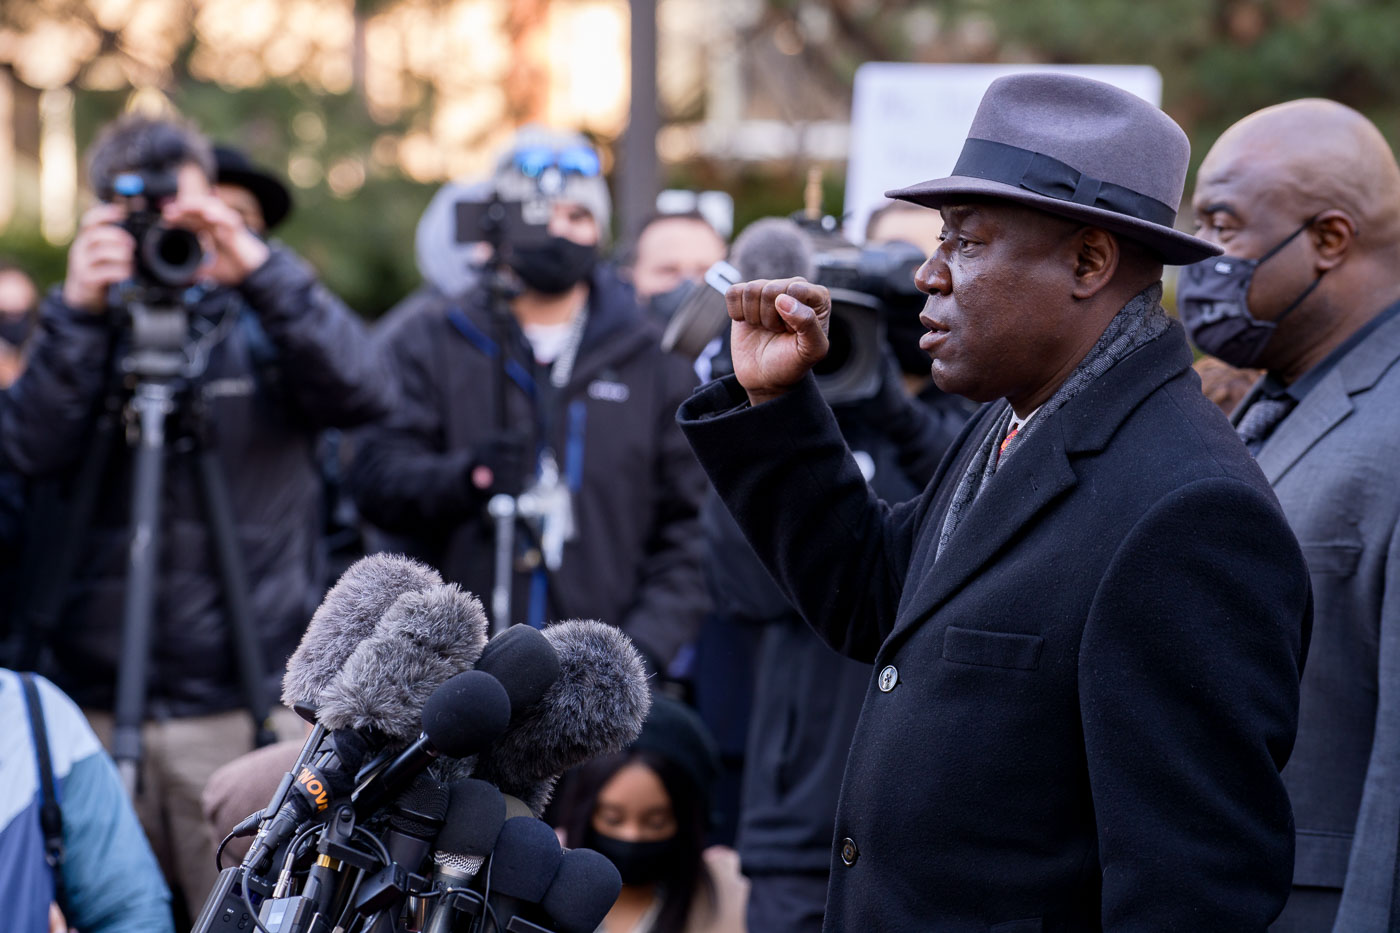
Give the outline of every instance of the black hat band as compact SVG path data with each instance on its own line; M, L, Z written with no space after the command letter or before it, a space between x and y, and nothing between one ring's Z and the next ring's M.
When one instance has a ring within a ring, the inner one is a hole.
M1175 225L1177 211L1167 204L1123 186L1093 178L1050 156L1030 150L984 139L967 138L952 175L977 178L1003 183L1058 200L1109 211L1169 228Z

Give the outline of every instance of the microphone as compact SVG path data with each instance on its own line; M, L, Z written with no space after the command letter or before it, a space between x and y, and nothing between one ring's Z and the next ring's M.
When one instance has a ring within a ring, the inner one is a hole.
M504 687L491 675L481 671L467 670L456 675L434 690L421 710L421 732L416 740L358 787L351 796L356 813L362 817L371 814L395 797L439 755L460 758L475 754L505 732L511 716L509 699Z
M537 629L525 624L515 624L490 639L474 668L492 674L503 684L510 699L512 723L517 722L539 702L549 688L558 680L560 673L560 662L558 654L549 639Z
M621 891L622 881L618 870L605 856L591 849L581 848L565 851L555 876L541 901L541 906L550 918L556 933L594 933L615 903Z
M450 791L449 785L440 782L425 774L420 774L394 802L389 809L389 827L383 839L391 861L403 866L409 873L417 873L432 850L433 842L444 825L449 811Z
M539 630L524 624L517 624L491 637L474 668L494 675L505 688L511 704L511 719L512 725L537 704L547 689L559 678L559 657L550 642ZM450 781L471 775L475 759L440 759L433 767L434 776ZM530 811L521 804L516 816Z
M303 764L294 777L284 801L270 818L264 821L242 863L244 869L257 872L265 859L291 837L311 816L327 811L332 800L351 791L354 786L354 775L369 751L365 740L355 732L333 734L329 738L330 748L324 748L314 762Z
M445 823L450 807L450 789L448 785L438 781L425 774L420 774L389 808L389 827L383 838L391 863L399 865L409 874L417 874L434 845L433 841ZM394 913L382 911L370 930L374 933L392 933L394 926Z
M284 676L282 701L303 716L320 708L326 687L340 672L346 660L400 595L442 584L438 571L403 556L379 554L363 558L348 568L326 594L288 662ZM237 834L249 832L258 825L260 836L267 836L270 822L283 810L294 781L326 734L320 723L307 740L292 770L284 774L267 807L238 826Z
M350 652L338 674L324 686L317 719L331 730L353 729L372 733L390 744L409 744L419 735L420 716L430 695L454 675L473 667L486 643L487 621L480 601L454 584L440 584L421 590L404 592L395 599L367 636Z
M290 708L319 708L325 688L340 672L351 653L372 630L391 605L403 594L420 591L443 584L438 572L423 564L399 555L376 554L361 559L349 567L327 593L312 617L297 648L289 660L284 678L282 700Z
M781 279L798 276L812 280L815 275L814 249L810 235L792 220L779 217L766 217L753 222L736 238L731 248L730 261L739 271L744 281L763 279Z
M507 819L501 829L488 868L488 900L497 918L497 930L508 929L508 917L519 916L532 922L543 917L539 906L562 863L563 851L553 830L541 820L524 816Z
M558 623L542 630L559 658L560 675L536 705L511 725L510 731L479 755L472 775L495 784L502 792L522 799L536 817L543 813L560 773L593 758L623 749L638 736L651 703L643 661L628 637L615 627L600 622L575 620Z
M486 782L468 778L451 783L448 814L435 842L433 885L440 895L430 918L423 926L425 933L453 930L461 913L456 896L444 894L449 889L465 888L475 876L496 845L499 834L506 819L506 803L499 790Z

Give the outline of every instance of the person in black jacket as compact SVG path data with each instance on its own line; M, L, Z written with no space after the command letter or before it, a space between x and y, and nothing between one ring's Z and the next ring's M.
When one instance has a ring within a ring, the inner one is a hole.
M384 339L401 381L404 402L388 422L359 437L350 482L362 515L385 531L410 538L415 550L440 566L444 575L491 603L495 530L485 506L500 488L527 486L547 467L555 467L570 496L574 532L556 569L546 566L539 537L521 522L513 565L511 620L539 625L554 619L590 616L627 631L655 668L661 671L693 637L707 603L699 568L701 543L696 518L705 480L674 422L674 409L694 387L696 379L685 359L659 350L659 333L638 308L632 290L596 257L601 236L608 226L609 200L596 155L580 136L525 128L502 160L493 182L503 197L553 180L547 240L541 245L507 244L505 256L522 289L503 317L493 313L487 288L476 288L457 301L444 297L397 321ZM498 422L502 392L507 423Z
M1215 256L1217 247L1173 229L1190 155L1186 134L1160 110L1124 90L1076 76L1036 73L998 78L985 93L953 175L902 189L894 196L942 210L942 243L915 275L925 294L923 347L940 388L983 402L918 498L892 506L872 496L809 372L826 355L830 294L805 280L752 281L728 290L735 377L707 385L680 409L683 430L756 553L809 623L835 649L874 666L845 772L835 828L825 929L999 933L1189 930L1261 933L1283 908L1293 874L1294 831L1282 775L1298 728L1299 683L1311 621L1311 589L1301 550L1266 480L1220 411L1202 395L1182 328L1160 308L1162 266Z
M318 536L320 484L312 457L318 428L357 425L386 414L393 402L393 381L355 318L289 250L262 242L211 191L214 163L208 142L193 129L172 120L127 116L106 128L88 154L91 189L110 199L115 176L128 171L174 172L179 190L164 208L164 222L197 231L208 263L182 300L191 311L186 353L208 363L186 392L207 410L208 443L224 466L268 696L278 696L283 669L321 592ZM171 883L196 910L213 880L213 860L200 809L200 792L210 772L253 746L253 725L244 706L221 586L189 448L174 417L169 419L163 503L163 546L158 569L138 811ZM45 298L27 367L0 413L4 459L29 480L70 480L89 453L89 438L103 410L111 372L129 349L130 335L109 303L109 288L133 277L134 238L120 226L125 208L109 200L88 211L70 251L63 286ZM91 525L82 541L58 629L49 639L54 680L87 711L98 734L109 741L121 638L130 531L131 451L119 442L101 481Z

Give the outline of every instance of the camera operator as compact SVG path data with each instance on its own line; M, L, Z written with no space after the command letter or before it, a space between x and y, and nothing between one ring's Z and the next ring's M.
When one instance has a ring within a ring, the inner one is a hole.
M194 231L204 257L194 284L179 288L156 315L189 322L182 357L206 364L186 367L173 414L165 418L165 467L157 567L136 807L163 868L188 905L199 905L215 878L200 809L200 793L210 772L253 746L254 732L234 646L236 635L213 551L216 541L202 503L193 450L205 450L223 467L233 519L232 538L246 568L254 654L260 653L264 694L273 697L320 588L317 541L320 486L312 456L319 428L357 425L384 415L392 403L392 381L355 318L289 250L263 242L211 191L214 161L206 138L180 121L128 115L105 128L88 154L89 184L104 202L88 211L70 251L65 283L44 299L28 365L3 413L3 453L26 477L71 481L87 457L95 426L121 413L109 400L123 368L136 371L126 289L147 287L149 259L138 260L133 218L113 187L138 175L151 193L168 190L155 225L141 240ZM84 708L99 735L111 743L117 682L121 675L128 556L134 564L132 473L135 451L121 443L120 426L83 537L65 544L77 550L56 632L46 634L53 679ZM294 716L279 708L280 732L296 729ZM188 426L198 419L206 429L196 442Z
M574 533L555 569L547 566L543 536L520 524L513 564L510 621L541 625L548 619L592 616L623 628L659 671L694 634L705 607L696 516L705 481L674 423L674 407L697 381L686 360L659 350L659 334L611 267L598 261L598 245L609 224L610 201L597 155L581 136L526 127L501 160L493 180L497 193L544 190L549 179L556 189L546 196L548 237L527 246L504 241L501 255L521 287L506 309L495 310L487 280L457 301L443 297L437 311L409 314L384 336L402 382L403 405L386 425L368 431L360 440L350 482L362 514L387 532L414 537L419 553L433 554L445 577L483 596L493 591L495 531L486 506L496 492L520 493L553 462L569 495ZM483 239L477 232L458 231L458 240ZM505 343L504 372L497 348Z

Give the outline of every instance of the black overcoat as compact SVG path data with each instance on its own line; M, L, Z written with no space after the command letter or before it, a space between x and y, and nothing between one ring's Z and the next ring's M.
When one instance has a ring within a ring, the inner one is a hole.
M733 379L706 386L680 408L680 422L710 476L764 562L819 634L840 651L875 665L846 769L835 835L826 929L856 931L1262 931L1288 897L1293 857L1292 816L1280 776L1295 737L1300 673L1311 615L1308 575L1298 546L1266 481L1219 411L1202 396L1181 329L1177 326L1123 360L1032 431L982 490L937 562L934 554L948 501L974 449L1006 403L992 403L971 421L921 498L890 507L866 487L811 379L778 400L751 409Z

